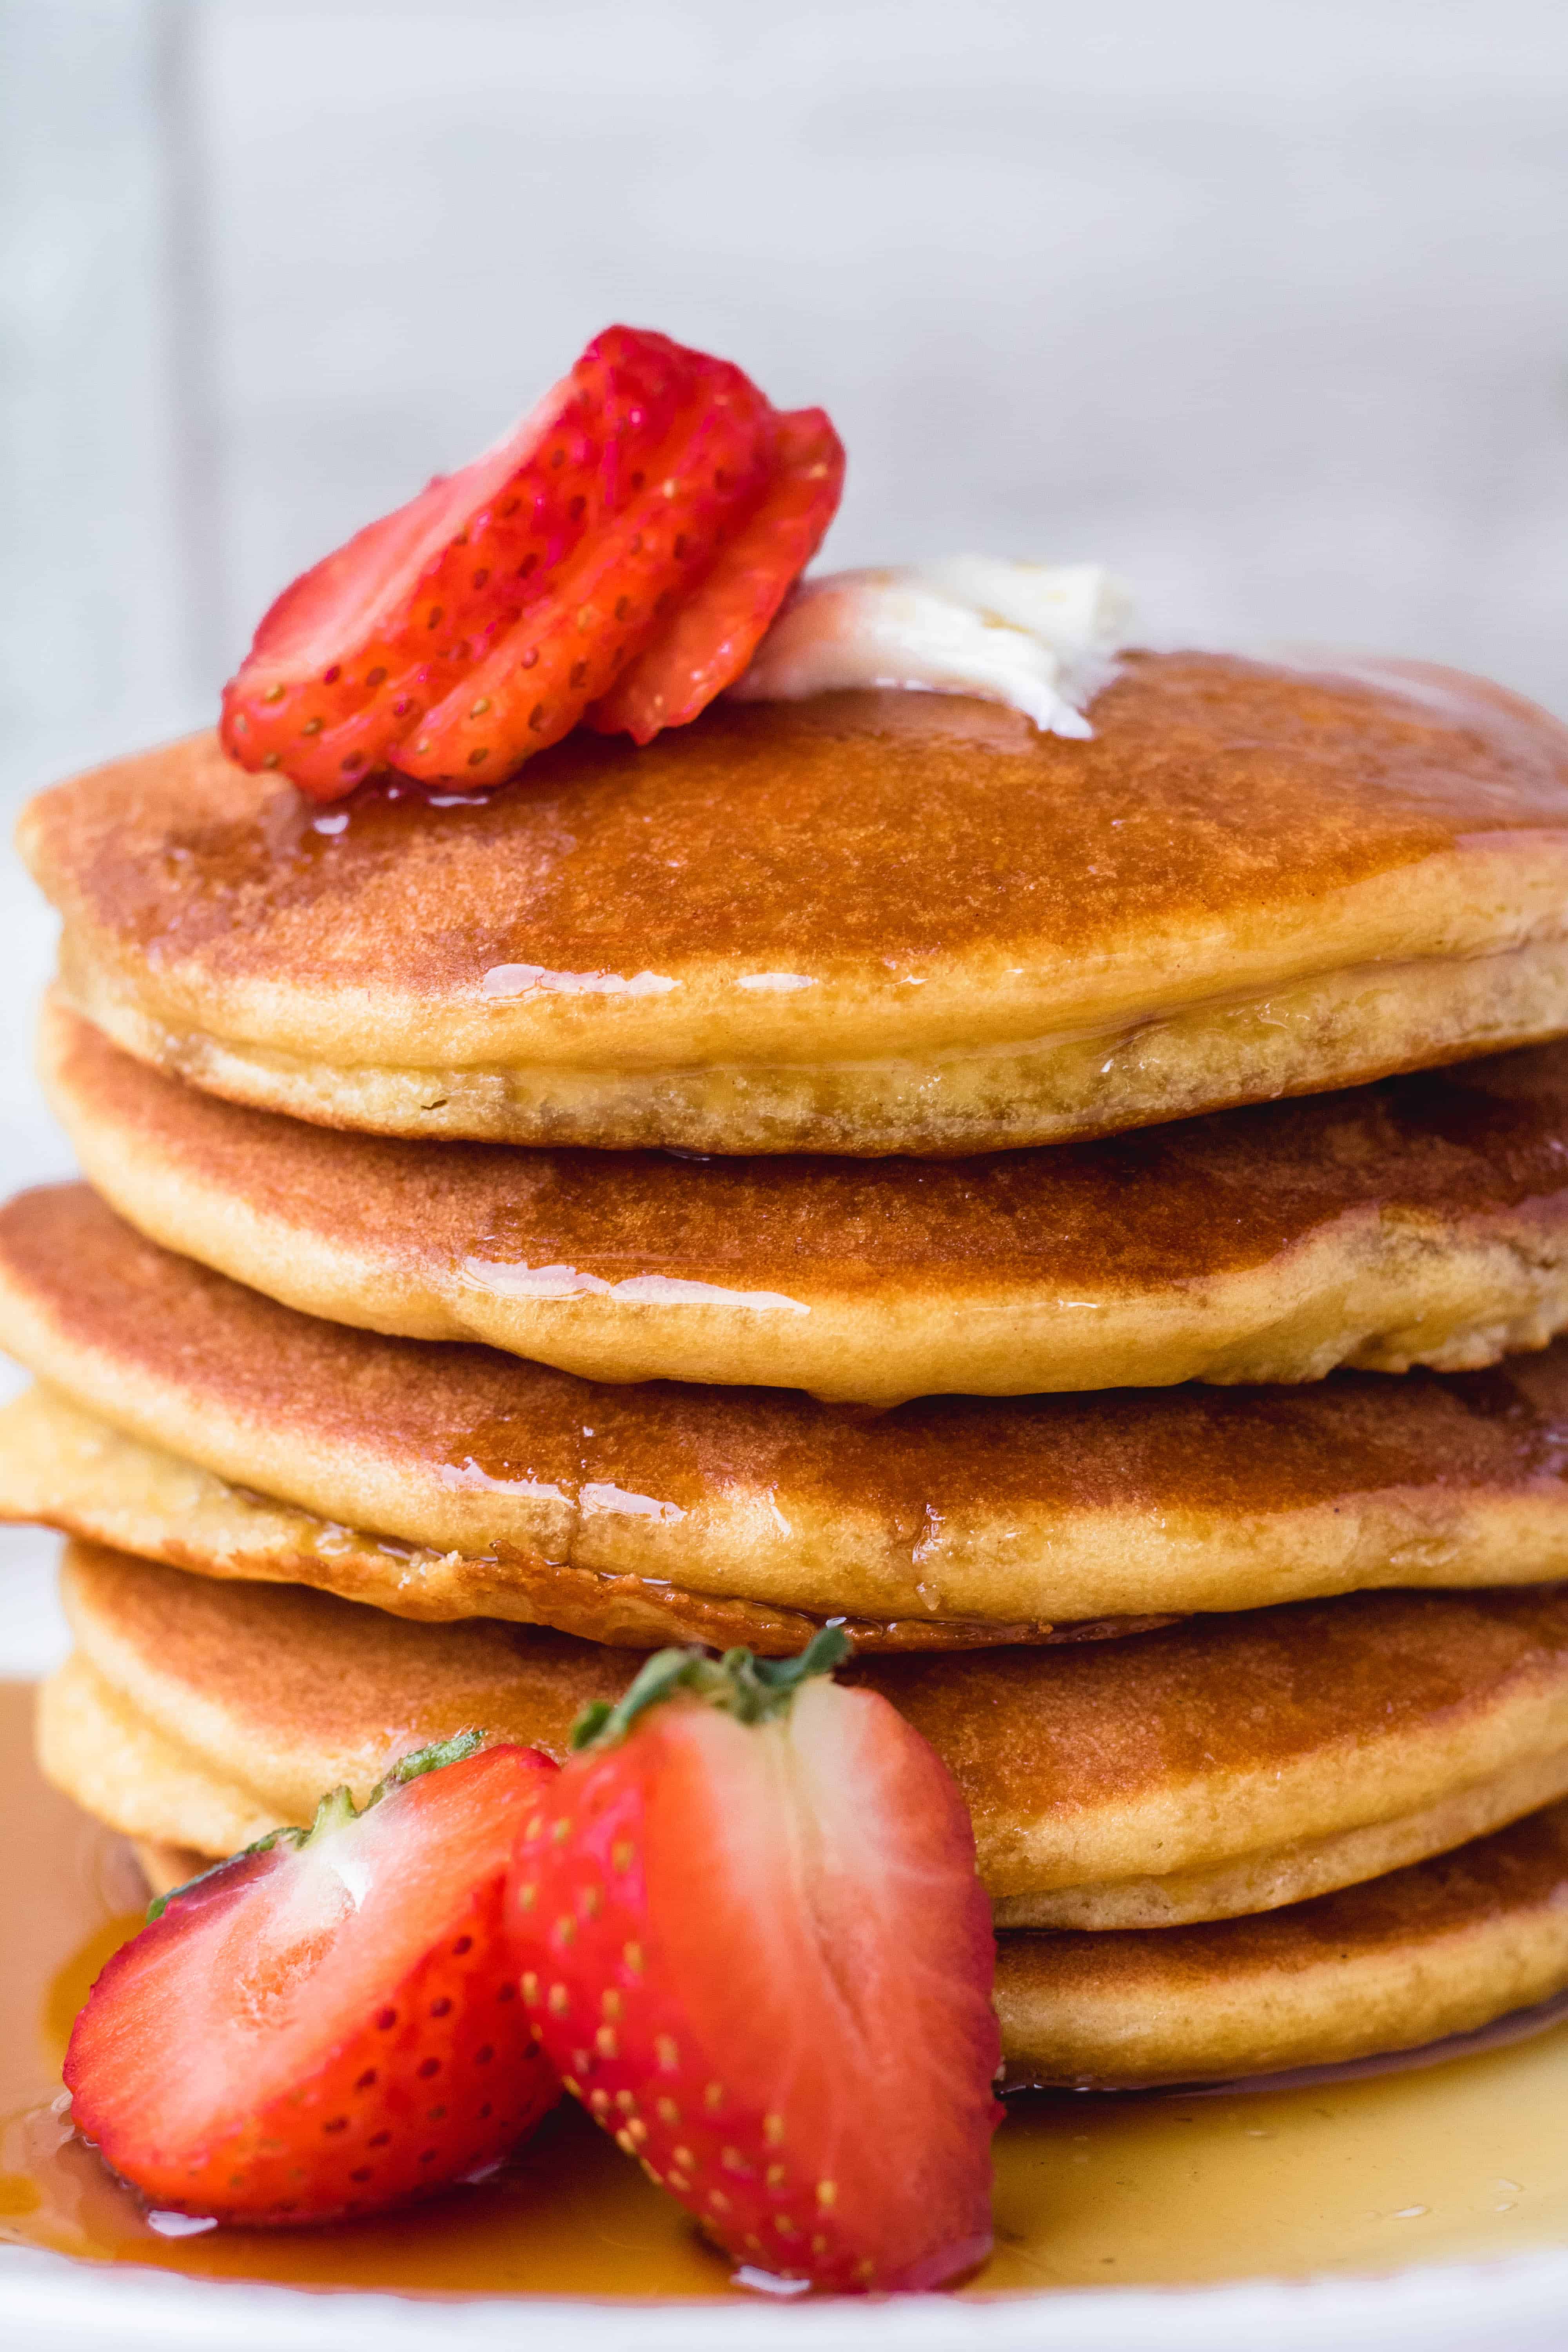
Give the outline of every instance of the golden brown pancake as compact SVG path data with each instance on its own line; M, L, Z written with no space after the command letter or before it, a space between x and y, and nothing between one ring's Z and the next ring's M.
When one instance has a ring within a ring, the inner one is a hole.
M1495 1833L1411 1867L1272 1913L1208 1925L1106 1935L1015 1935L999 1939L996 1990L1009 2082L1108 2089L1260 2074L1415 2049L1478 2029L1568 1990L1568 1805L1557 1803Z
M927 1393L1015 1394L1127 1386L1315 1380L1342 1363L1384 1371L1476 1367L1548 1340L1568 1322L1568 1043L1306 1101L1250 1108L1132 1137L969 1161L710 1160L388 1140L332 1131L218 1101L121 1055L87 1024L57 1007L43 1027L45 1081L92 1183L140 1231L283 1302L334 1321L424 1339L474 1339L596 1379L769 1384L884 1405Z
M749 1647L764 1655L792 1655L827 1621L844 1628L861 1652L948 1651L1016 1643L1060 1643L1121 1637L1173 1621L1171 1612L1062 1623L921 1616L883 1620L841 1610L805 1612L730 1594L709 1595L657 1579L595 1570L501 1540L479 1552L441 1551L307 1513L124 1434L40 1385L0 1410L0 1519L37 1523L167 1564L221 1579L306 1584L404 1616L436 1622L485 1615L552 1626L590 1640L638 1650L675 1641ZM607 1506L613 1516L650 1499L611 1489Z
M42 795L23 818L22 848L65 919L63 972L71 1001L130 1052L236 1100L377 1133L739 1152L958 1153L1100 1134L1278 1095L1336 1087L1560 1034L1568 1026L1568 734L1542 711L1481 682L1413 665L1354 666L1329 677L1192 652L1131 656L1092 706L1092 742L1037 734L1021 715L956 698L904 693L826 696L804 704L717 708L645 751L579 733L493 795L374 786L325 813L277 780L231 767L210 735L114 764Z
M1003 1926L1043 1924L1107 1931L1268 1909L1405 1864L1494 1829L1568 1790L1568 1595L1529 1590L1487 1596L1378 1595L1208 1621L1112 1644L860 1663L853 1673L889 1697L947 1759L971 1810L982 1874ZM634 1663L595 1645L489 1622L420 1627L297 1588L221 1585L80 1544L68 1554L64 1590L79 1652L47 1692L40 1724L45 1769L91 1810L136 1838L226 1852L310 1811L322 1789L344 1780L363 1795L395 1755L467 1726L561 1753L578 1708L626 1687Z
M79 1184L26 1192L0 1210L0 1343L50 1386L0 1412L0 1517L36 1519L206 1574L305 1581L408 1616L533 1618L595 1639L646 1645L681 1637L789 1651L826 1615L851 1617L860 1641L928 1646L1038 1639L1047 1626L1257 1606L1378 1585L1480 1587L1568 1575L1568 1342L1475 1375L1342 1375L1298 1389L1131 1391L1012 1400L930 1399L878 1415L781 1391L592 1383L480 1347L385 1338L304 1317L142 1239Z

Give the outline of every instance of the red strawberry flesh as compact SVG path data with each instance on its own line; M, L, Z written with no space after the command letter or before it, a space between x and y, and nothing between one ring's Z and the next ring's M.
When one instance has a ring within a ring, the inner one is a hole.
M223 740L233 757L251 769L276 764L315 797L334 798L376 765L542 591L573 549L626 502L638 465L653 462L689 376L687 354L665 337L612 328L592 343L574 369L496 447L361 532L287 589L263 618L250 654L224 695Z
M331 801L390 764L416 778L498 783L598 705L594 723L647 740L662 726L692 719L740 671L832 516L842 482L843 449L819 410L781 418L741 370L646 331L615 326L595 339L574 369L500 445L360 532L290 585L264 615L248 656L225 690L220 734L229 754L248 770L277 769L311 796Z
M437 478L407 504L368 526L289 585L262 616L250 654L225 691L221 734L229 755L250 769L280 764L301 787L326 798L347 789L337 742L324 750L310 739L358 715L381 689L380 713L390 736L410 664L450 652L447 638L417 651L406 642L419 627L416 600L428 635L431 611L440 612L434 577L457 536L505 489L571 401L571 380L558 386L502 442L453 476Z
M687 724L742 674L795 579L809 562L835 514L842 490L846 457L841 442L823 410L807 410L779 417L776 470L760 504L724 545L709 572L642 654L623 670L613 688L586 713L590 725L601 732L626 731L642 746L667 726Z
M508 1855L553 1768L530 1749L496 1747L426 1773L298 1850L285 1844L241 1856L185 1890L108 1963L75 2026L64 2071L76 2124L155 2206L255 2226L316 2221L376 2210L498 2162L554 2102L559 2086L532 2037L503 1927Z
M1000 2110L991 2094L1000 2040L990 1997L994 1947L966 1811L943 1765L881 1696L816 1679L804 1684L785 1714L752 1725L690 1696L672 1698L638 1722L622 1745L573 1760L550 1789L520 1843L512 1916L525 1966L522 1987L547 2052L572 2090L742 2265L842 2290L928 2288L973 2269L991 2247L989 2142Z
M727 523L752 508L763 492L774 462L775 420L767 404L737 369L703 360L665 443L654 455L637 493L618 515L586 538L553 577L547 593L530 605L500 641L389 755L393 766L423 780L506 776L532 753L566 735L718 557Z

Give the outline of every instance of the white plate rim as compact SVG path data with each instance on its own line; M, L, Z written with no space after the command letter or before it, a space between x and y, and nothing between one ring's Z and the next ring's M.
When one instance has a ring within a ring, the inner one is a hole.
M1512 2352L1560 2352L1568 2312L1568 2253L1554 2251L1486 2263L1415 2267L1386 2275L1244 2281L1219 2286L1163 2289L1076 2288L963 2302L939 2295L776 2305L712 2301L476 2296L465 2299L221 2282L4 2245L0 2250L0 2314L10 2352L426 2352L437 2337L458 2352L779 2352L795 2344L813 2352L1384 2352L1405 2344L1427 2352L1474 2352L1505 2340Z

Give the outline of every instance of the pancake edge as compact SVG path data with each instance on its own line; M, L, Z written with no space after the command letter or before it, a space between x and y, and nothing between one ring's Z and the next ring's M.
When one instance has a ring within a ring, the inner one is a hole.
M1065 1644L1126 1636L1173 1622L1170 1611L1063 1624L925 1614L886 1620L845 1610L811 1614L740 1592L709 1592L645 1574L556 1559L505 1539L478 1552L436 1548L310 1511L122 1432L40 1383L0 1408L0 1523L45 1525L70 1537L219 1581L300 1584L411 1621L438 1624L482 1617L547 1627L614 1648L643 1653L674 1640L722 1648L742 1644L763 1655L794 1655L828 1622L841 1626L860 1653L957 1652L1016 1643Z
M0 1520L48 1526L202 1574L306 1582L412 1617L519 1616L526 1592L566 1601L577 1578L594 1578L593 1638L655 1647L676 1627L678 1607L768 1611L792 1636L836 1615L860 1621L862 1640L877 1627L904 1624L903 1647L958 1647L1037 1639L1074 1625L1221 1613L1383 1589L1471 1590L1568 1579L1568 1481L1507 1490L1393 1487L1268 1514L1104 1507L1005 1515L989 1544L984 1519L966 1525L950 1514L918 1565L869 1512L837 1522L805 1496L785 1496L786 1538L766 1507L779 1489L731 1491L710 1514L689 1507L680 1521L605 1509L525 1517L510 1496L505 1524L484 1527L480 1496L428 1481L428 1466L278 1435L116 1380L19 1343L0 1278L0 1339L38 1375L37 1387L0 1408ZM610 1584L624 1585L625 1636L613 1635L601 1611ZM144 1491L128 1502L119 1483L127 1477ZM517 1561L510 1580L496 1568L502 1552ZM752 1620L752 1647L770 1632Z
M1507 1212L1451 1222L1439 1256L1431 1216L1363 1208L1341 1215L1254 1266L1139 1294L1109 1290L1083 1298L972 1285L931 1307L916 1285L875 1305L829 1290L770 1305L520 1295L506 1265L436 1254L406 1265L380 1251L370 1228L347 1244L213 1181L150 1129L108 1113L69 1077L70 1016L57 1007L42 1027L39 1074L90 1183L122 1218L148 1238L289 1306L326 1320L416 1339L475 1340L600 1381L656 1380L801 1388L825 1400L893 1405L924 1394L1010 1395L1204 1381L1250 1385L1317 1380L1340 1366L1379 1371L1477 1370L1516 1349L1542 1348L1568 1326L1568 1189Z
M1162 1937L1219 1938L1232 1924L1132 1932L1125 1937L1019 1934L999 1937L995 2000L1003 2028L1006 2088L1142 2089L1344 2063L1439 2042L1550 1999L1568 1988L1568 1862L1526 1903L1475 1907L1471 1917L1440 1933L1413 1936L1394 1951L1320 1948L1310 1929L1298 1967L1259 1958L1236 1968L1221 1997L1205 2001L1180 1964L1162 1971ZM1560 1804L1446 1854L1364 1884L1369 1897L1384 1898L1400 1879L1487 1859L1537 1822L1562 1827ZM1317 1899L1352 1923L1360 1887ZM1288 1909L1267 1916L1289 1936L1297 1925Z
M60 1000L132 1057L222 1098L321 1125L378 1135L609 1149L673 1148L704 1153L952 1156L1095 1138L1279 1097L1324 1092L1551 1039L1568 1032L1568 940L1552 931L1488 950L1361 963L1249 994L1235 990L1170 1009L1142 1010L1095 1025L991 1045L938 1047L900 1057L786 1062L681 1061L638 1070L546 1062L395 1065L375 1060L375 1040L362 1045L363 1058L333 1064L246 1037L228 1038L149 1009L68 929L61 944Z
M152 1493L205 1473L234 1491L242 1519L261 1500L304 1514L304 1524L279 1533L309 1559L343 1559L345 1534L414 1549L437 1559L483 1559L501 1545L552 1566L820 1617L846 1612L879 1622L939 1617L1024 1641L1038 1624L1243 1609L1400 1584L1427 1590L1552 1580L1568 1575L1568 1480L1543 1473L1516 1481L1365 1483L1277 1508L1213 1508L1151 1488L1133 1507L1064 1497L1036 1507L1016 1491L1004 1512L989 1511L983 1480L968 1510L942 1488L935 1519L928 1495L918 1541L858 1489L823 1499L806 1475L795 1484L727 1475L711 1496L686 1495L679 1515L638 1495L614 1507L615 1488L594 1488L595 1503L467 1477L448 1458L335 1425L330 1436L291 1401L272 1419L81 1334L59 1312L61 1276L34 1242L26 1253L0 1248L0 1343L52 1393L0 1411L0 1509L189 1568L219 1568L183 1529L176 1539L148 1507L136 1523L121 1516L122 1477ZM387 1601L385 1552L353 1570L377 1585L336 1584L347 1596L430 1613L415 1580ZM366 1339L417 1360L423 1343ZM454 1580L451 1613L476 1613ZM208 1281L184 1260L170 1260L192 1284ZM267 1302L266 1315L295 1319L295 1311ZM129 1457L132 1442L148 1451L140 1467ZM499 1598L483 1613L511 1613ZM651 1626L639 1607L638 1638Z

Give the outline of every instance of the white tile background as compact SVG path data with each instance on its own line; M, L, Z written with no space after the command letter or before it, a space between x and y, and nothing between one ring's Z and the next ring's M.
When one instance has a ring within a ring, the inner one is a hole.
M739 357L782 402L829 404L851 448L849 490L829 551L842 561L962 548L1112 560L1138 586L1151 633L1250 643L1283 635L1355 641L1471 662L1568 710L1568 9L1558 0L0 0L0 801L76 762L201 721L269 595L336 538L497 434L602 322L627 316ZM12 875L0 887L0 1147L9 1184L62 1162L25 1072L25 1036L49 930Z
M1111 558L1136 581L1152 630L1245 639L1301 632L1464 658L1568 705L1568 10L1557 0L0 0L0 777L13 787L80 756L200 718L268 595L337 535L494 435L601 322L629 315L740 356L782 400L827 402L852 449L850 488L832 547L845 560L961 546Z

